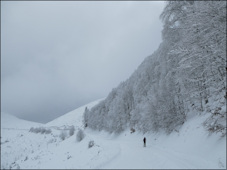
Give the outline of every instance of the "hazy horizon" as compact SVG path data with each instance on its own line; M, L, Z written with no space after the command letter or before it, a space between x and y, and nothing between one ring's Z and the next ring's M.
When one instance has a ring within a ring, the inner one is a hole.
M127 79L132 74L145 58L153 53L158 47L161 41L161 36L162 24L159 16L163 9L165 3L158 1L145 1L141 2L137 1L96 2L90 1L69 1L65 2L61 1L34 1L30 2L26 1L3 1L1 4L1 23L2 27L1 32L1 45L1 111L8 113L27 120L44 123L48 122L70 111L90 102L107 96L109 92L121 82Z

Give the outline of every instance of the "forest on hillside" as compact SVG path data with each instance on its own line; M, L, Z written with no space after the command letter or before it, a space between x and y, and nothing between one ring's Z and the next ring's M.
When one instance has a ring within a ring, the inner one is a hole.
M205 114L209 115L203 125L208 131L220 133L222 136L226 136L226 32L226 1L168 1L160 17L163 22L162 38L162 42L157 50L151 55L146 58L131 76L131 77L112 90L107 97L107 98L89 110L85 108L84 117L84 125L95 130L104 130L119 133L128 128L133 128L144 133L164 131L168 134L182 126L184 122L193 117Z

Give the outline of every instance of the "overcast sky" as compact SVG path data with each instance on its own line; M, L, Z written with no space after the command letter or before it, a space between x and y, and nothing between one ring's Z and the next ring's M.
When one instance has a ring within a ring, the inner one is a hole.
M106 97L110 91L120 83L130 77L130 76L145 58L157 49L161 41L161 36L162 24L159 17L166 3L158 1L123 1L125 2L117 1L51 1L47 2L43 1L17 1L12 2L3 1L1 4L1 111L12 114L24 119L45 123L78 107L100 98Z

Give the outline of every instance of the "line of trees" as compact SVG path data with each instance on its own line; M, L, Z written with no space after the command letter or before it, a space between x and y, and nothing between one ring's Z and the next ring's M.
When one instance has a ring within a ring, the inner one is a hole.
M210 116L203 125L209 130L219 132L226 134L226 69L226 1L168 1L164 10L160 17L164 24L162 35L163 41L158 48L152 55L147 57L129 79L121 83L118 87L113 89L105 100L101 102L90 110L85 109L84 116L84 122L88 127L98 130L105 130L109 132L120 132L124 130L128 127L136 129L143 132L156 131L154 132L163 131L170 133L177 129L185 122L187 118L198 115L202 113L210 114Z

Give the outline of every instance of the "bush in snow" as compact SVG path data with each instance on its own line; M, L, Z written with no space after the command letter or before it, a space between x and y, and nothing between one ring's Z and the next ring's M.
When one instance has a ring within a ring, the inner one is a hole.
M48 143L52 143L56 142L56 138L52 138L46 143L50 144Z
M88 147L89 148L90 148L94 146L94 141L92 139L90 142L89 140Z
M29 132L37 133L46 134L50 134L51 132L51 130L49 129L47 129L43 127L36 128L32 127L33 128L30 128Z
M46 132L46 134L50 134L52 131L49 129L47 129Z
M215 133L220 133L222 137L225 137L226 135L226 111L221 109L217 107L210 117L209 116L203 124L208 131L212 133L217 132Z
M80 129L79 129L78 133L77 131L76 139L78 142L82 141L85 136L84 132Z
M74 135L75 129L75 127L73 126L71 126L69 132L70 137L71 136Z
M66 136L67 136L65 131L63 129L60 135L59 134L60 139L65 140Z
M41 128L40 133L43 134L45 133L45 129L43 128Z
M7 140L6 140L3 142L0 143L3 144L9 142L8 138Z
M136 131L134 130L136 129L132 128L130 129L131 133L134 133Z
M26 156L24 160L25 161L29 160L28 159L28 156Z
M31 127L29 131L30 132L34 132L34 127Z

